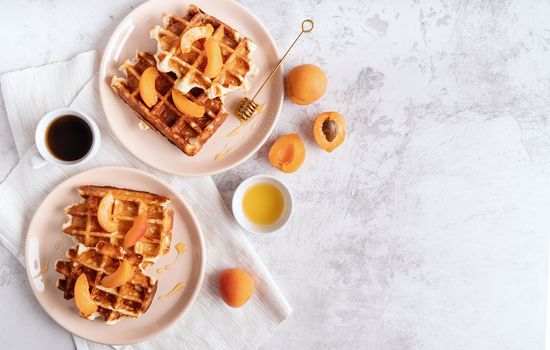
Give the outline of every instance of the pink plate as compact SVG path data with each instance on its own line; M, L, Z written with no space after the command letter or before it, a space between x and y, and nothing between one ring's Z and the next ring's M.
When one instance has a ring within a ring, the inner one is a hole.
M95 342L116 345L136 343L157 335L179 319L191 305L197 296L203 279L205 258L203 238L199 225L193 213L182 197L164 182L146 173L135 169L115 167L101 167L80 173L59 184L44 200L35 213L28 230L25 251L26 271L34 294L44 309L54 320L71 333ZM175 210L171 250L166 256L159 258L156 264L148 268L147 272L158 278L158 287L155 298L147 312L137 319L123 319L115 325L106 325L100 316L92 322L80 317L73 300L64 300L62 292L55 287L55 283L61 275L55 271L54 263L57 259L64 258L66 250L75 244L69 236L61 233L61 226L65 219L63 208L68 205L80 201L78 187L85 184L106 185L135 189L166 195L171 198L170 206ZM156 269L174 261L177 254L175 245L182 241L188 248L170 270L157 275ZM160 301L159 297L166 294L179 282L186 284L182 291ZM40 271L44 266L48 266L48 271L40 276Z
M274 76L255 101L266 104L264 111L244 127L235 136L229 135L241 124L233 112L237 103L247 94L239 90L226 95L224 99L224 107L230 113L227 119L196 156L190 157L186 155L161 135L153 130L142 131L138 126L138 120L129 108L110 88L109 83L111 75L121 75L117 68L127 59L134 57L136 50L156 52L156 42L148 36L150 29L159 24L162 12L182 14L185 8L192 3L198 6L206 12L220 19L254 41L258 47L252 57L261 72L251 80L251 89L248 94L252 95L271 71L278 61L278 53L274 42L267 30L253 14L233 0L150 0L133 10L120 24L115 30L106 46L99 70L99 84L101 100L105 114L116 136L129 151L142 161L160 170L178 175L196 176L216 174L232 168L243 162L255 153L268 138L276 122L281 108L284 92L281 68Z

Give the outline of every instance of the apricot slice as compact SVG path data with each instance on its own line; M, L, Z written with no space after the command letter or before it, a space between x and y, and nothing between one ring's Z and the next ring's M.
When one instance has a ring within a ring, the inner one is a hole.
M154 67L148 67L142 74L139 83L139 89L140 95L145 104L149 107L153 106L158 102L158 97L155 85L156 80L159 75L158 70Z
M213 78L217 76L220 72L222 68L223 64L221 50L218 42L214 37L209 37L205 42L205 48L207 59L207 64L204 72L205 76L209 78Z
M225 303L230 306L236 308L243 306L251 297L255 289L254 282L249 274L237 268L225 269L220 275L219 286L220 294Z
M107 288L115 288L123 285L131 279L133 275L132 267L130 263L126 260L122 260L118 267L116 271L111 274L104 277L101 281L101 285Z
M181 112L196 118L202 118L205 112L205 107L195 103L190 100L184 95L178 91L172 88L172 99L177 109Z
M278 169L286 173L292 173L299 169L305 159L305 147L299 135L295 134L288 134L281 137L274 142L269 152L269 159L272 165Z
M135 217L135 218L132 226L125 235L123 244L123 248L129 248L135 245L141 238L146 233L148 225L147 216L142 214Z
M313 133L316 143L323 149L328 152L331 152L342 144L345 138L345 121L341 114L336 112L327 112L319 115L316 119L313 125Z
M180 44L180 48L183 53L187 52L191 49L192 45L195 41L209 37L213 34L214 30L211 24L206 24L208 25L195 27L191 28L184 33L181 38Z
M112 193L110 191L102 198L99 204L97 211L97 218L100 226L106 231L110 233L116 231L117 227L117 222L113 219L112 214L115 199Z
M77 308L80 312L86 316L89 316L97 311L98 306L93 300L90 293L89 288L89 284L86 276L83 272L77 279L74 288L74 296L75 304Z
M322 70L318 66L311 64L305 64L296 67L291 70L286 79L286 87L287 93L292 102L299 105L308 105L318 100L326 91L328 81L326 76Z

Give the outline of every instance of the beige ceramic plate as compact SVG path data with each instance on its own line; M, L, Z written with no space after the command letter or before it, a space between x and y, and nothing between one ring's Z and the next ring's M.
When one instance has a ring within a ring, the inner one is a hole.
M165 183L146 173L131 168L105 167L82 172L66 180L56 187L44 200L35 213L28 230L25 251L26 271L34 294L46 312L59 324L72 333L92 341L107 344L129 344L141 341L154 336L166 329L180 317L190 306L198 294L203 279L205 254L203 240L199 225L190 208L180 196ZM149 310L138 319L124 319L115 325L106 325L101 317L92 322L80 317L74 305L74 300L66 301L61 291L55 287L55 282L61 275L55 271L54 265L55 259L64 258L67 248L75 244L69 236L61 233L61 227L65 218L64 207L79 200L78 187L85 184L106 185L129 188L162 194L171 198L170 206L175 210L171 251L146 271L158 277L158 289ZM177 254L175 246L179 241L187 244L187 249L171 270L157 274L156 269L174 261ZM161 301L157 297L167 294L179 282L185 283L184 289L171 297ZM43 266L50 267L45 274L39 275Z
M185 8L192 3L231 26L253 40L258 46L252 56L261 73L251 79L251 95L255 92L278 61L278 53L274 42L267 30L253 14L233 0L150 0L132 11L114 31L105 49L99 71L100 85L100 94L105 114L115 134L125 147L138 158L156 168L170 173L184 175L208 175L223 172L243 162L256 152L267 139L274 126L281 108L284 93L282 74L278 71L256 100L258 103L268 103L261 115L257 116L255 121L248 124L235 136L228 135L241 124L233 112L236 104L246 94L238 90L227 95L224 100L225 109L229 112L228 118L197 155L190 157L186 155L161 135L152 130L142 131L138 126L138 120L129 109L110 88L109 83L111 75L120 75L118 68L126 59L134 57L136 49L156 52L156 42L148 37L150 29L159 24L162 12L182 14ZM216 160L218 154L223 154L228 149L232 150Z

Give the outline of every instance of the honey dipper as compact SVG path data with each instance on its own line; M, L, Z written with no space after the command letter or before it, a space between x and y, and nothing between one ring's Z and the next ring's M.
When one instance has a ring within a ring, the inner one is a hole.
M302 22L301 27L301 31L294 41L282 57L277 64L251 99L244 97L238 104L235 112L237 116L243 121L247 121L251 119L258 111L259 104L254 101L255 99L263 88L268 82L280 66L290 51L298 41L302 34L307 33L313 31L314 23L311 19L307 19Z

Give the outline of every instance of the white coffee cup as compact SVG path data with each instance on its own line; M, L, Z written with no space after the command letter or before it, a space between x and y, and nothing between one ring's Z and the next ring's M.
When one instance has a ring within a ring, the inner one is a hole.
M29 158L30 166L34 169L39 168L49 163L55 165L63 167L73 167L84 163L93 157L99 149L101 141L100 131L93 119L81 112L68 108L62 108L50 112L42 117L38 123L35 130L35 143L38 152ZM67 161L57 158L50 150L47 145L47 133L49 127L57 118L68 115L72 115L84 120L92 132L92 143L87 153L82 157L77 160Z

